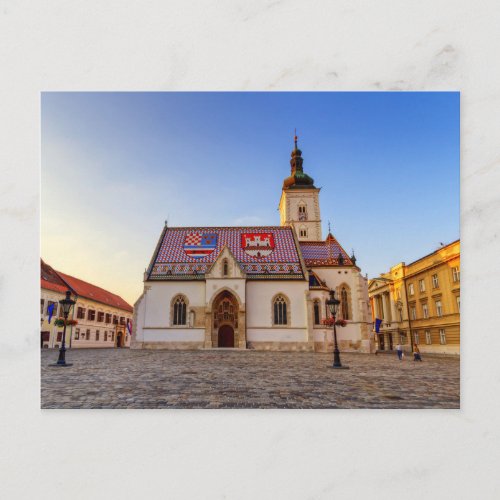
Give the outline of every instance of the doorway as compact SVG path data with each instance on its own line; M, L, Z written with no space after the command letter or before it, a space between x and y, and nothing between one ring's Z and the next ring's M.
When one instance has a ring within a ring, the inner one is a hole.
M378 334L379 343L379 347L381 351L385 350L385 345L384 334Z
M117 348L121 348L123 346L122 343L122 333L118 333L117 336L116 346Z
M218 347L230 348L234 348L234 329L229 325L224 325L219 328L218 337Z

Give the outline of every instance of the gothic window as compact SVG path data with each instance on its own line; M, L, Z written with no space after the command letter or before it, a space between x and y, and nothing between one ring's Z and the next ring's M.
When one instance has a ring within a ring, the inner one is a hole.
M299 236L302 237L307 237L307 230L303 225L301 228L300 226L299 232Z
M314 303L314 324L316 325L320 325L320 304L318 300L315 300Z
M349 289L347 285L342 285L340 289L340 299L341 305L340 303L342 319L347 320L352 319L350 307L350 293Z
M227 259L224 259L223 264L223 276L228 276L228 263Z
M287 314L287 302L282 295L278 295L274 300L273 309L273 325L288 325Z
M173 325L186 325L186 306L187 306L185 298L181 296L174 297L173 306Z
M307 216L306 207L304 203L300 203L298 207L298 220L301 221L305 221L307 220Z

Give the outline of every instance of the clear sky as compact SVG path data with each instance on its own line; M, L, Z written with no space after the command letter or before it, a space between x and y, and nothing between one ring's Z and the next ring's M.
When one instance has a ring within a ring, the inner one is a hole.
M278 205L283 179L290 174L289 162L295 126L304 160L304 169L321 189L320 202L324 238L330 220L333 234L350 254L353 247L361 270L373 278L402 260L408 263L459 237L459 93L384 92L190 93L147 93L42 93L42 198L41 239L42 258L54 268L108 289L133 304L142 291L142 278L167 217L170 226L279 225Z

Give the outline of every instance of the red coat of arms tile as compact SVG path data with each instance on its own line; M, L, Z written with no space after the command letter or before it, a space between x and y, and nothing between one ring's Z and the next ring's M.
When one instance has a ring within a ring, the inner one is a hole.
M242 239L241 244L243 250L249 255L253 257L259 258L267 256L272 253L275 248L274 235L271 233L243 233L241 236Z

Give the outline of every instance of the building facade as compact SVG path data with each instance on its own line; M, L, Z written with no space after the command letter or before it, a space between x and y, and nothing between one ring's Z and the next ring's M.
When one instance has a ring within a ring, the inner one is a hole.
M348 255L331 233L322 240L319 198L319 189L314 186L313 179L303 172L303 160L296 141L291 157L291 175L284 180L279 206L281 226L227 227L164 227L144 277L144 292L135 304L132 348L196 349L225 348L276 350L332 351L332 327L327 327L322 323L329 313L326 307L330 289L334 289L342 303L341 316L347 320L347 327L338 329L339 344L342 350L370 352L374 349L366 279L362 275L354 257Z
M63 328L54 325L54 320L62 315L58 301L63 299L68 289L76 298L76 303L70 313L70 319L76 320L77 324L66 328L66 346L70 348L95 348L130 347L133 308L120 297L99 287L74 277L55 270L42 261L41 270L41 347L56 348L60 346L63 332ZM51 303L55 303L51 321L49 324L49 308Z
M376 336L377 350L392 350L399 341L405 350L410 351L412 343L417 343L421 352L458 355L460 351L460 241L457 240L409 264L400 263L391 268L389 272L369 281L369 293L374 324L377 319L381 320L379 332Z

